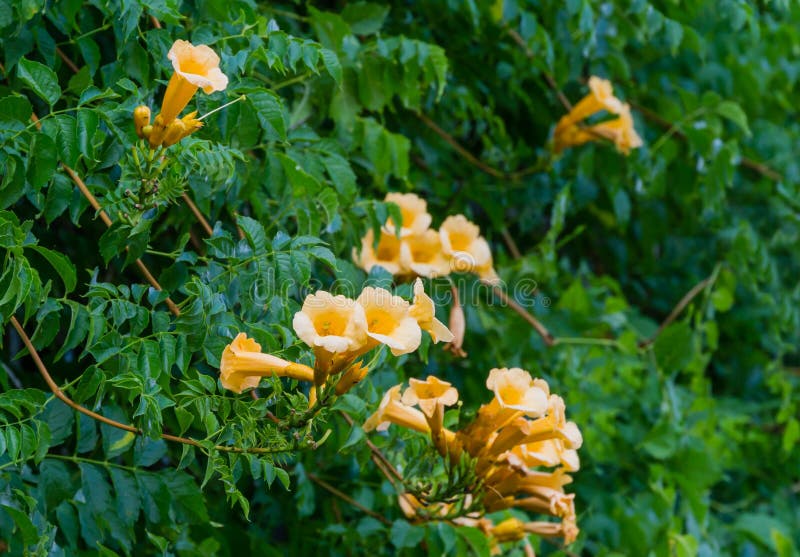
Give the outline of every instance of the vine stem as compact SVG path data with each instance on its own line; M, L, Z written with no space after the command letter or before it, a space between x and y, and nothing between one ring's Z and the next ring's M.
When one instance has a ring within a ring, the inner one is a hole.
M141 430L129 424L125 424L108 418L90 410L73 401L60 388L53 379L29 337L15 316L11 316L10 321L22 340L42 377L53 394L64 403L76 411L104 424L139 435L144 434ZM263 454L267 453L282 452L284 449L261 448L257 447L249 448L221 445L215 445L214 449L223 452ZM201 442L194 439L163 433L160 436L163 440L194 446L204 451L205 447Z
M61 165L64 170L69 176L106 226L111 227L112 221L108 214L103 210L100 204L77 173L62 161ZM135 261L137 267L146 279L156 290L160 291L164 290L141 259L138 257ZM180 316L180 311L176 304L167 296L165 302L172 314L176 316ZM41 128L41 124L36 114L32 112L31 117L39 131ZM126 245L126 252L129 248Z
M312 473L308 472L306 474L308 478L342 500L359 509L368 515L378 520L387 526L391 526L392 523L384 516L371 510L366 507Z

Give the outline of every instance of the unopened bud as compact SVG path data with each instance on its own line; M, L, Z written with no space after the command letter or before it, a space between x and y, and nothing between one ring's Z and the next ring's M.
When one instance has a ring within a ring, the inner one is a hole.
M453 288L454 298L450 313L448 327L452 333L454 338L449 344L445 345L445 349L450 351L455 355L462 358L467 356L462 347L466 329L466 322L464 312L459 300L457 290Z
M150 132L147 137L151 147L154 148L160 147L164 139L167 127L161 114L158 114L155 118Z
M341 395L346 393L362 380L368 373L369 369L360 362L357 362L350 367L347 371L343 373L335 387L336 394Z
M183 121L179 119L174 119L167 127L162 144L164 147L168 147L180 141L185 136L186 126Z
M133 112L133 117L136 134L140 138L146 137L144 130L145 127L149 127L151 116L150 108L144 105L140 105L135 108Z

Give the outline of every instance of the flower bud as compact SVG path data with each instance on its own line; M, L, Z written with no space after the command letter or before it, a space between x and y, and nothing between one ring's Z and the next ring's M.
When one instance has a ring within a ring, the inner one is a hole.
M162 143L163 147L168 147L180 141L185 135L186 127L182 120L178 119L175 119L167 126L163 141Z
M136 134L140 138L145 137L144 128L150 124L151 113L150 108L144 105L140 105L135 108L133 112L133 117Z

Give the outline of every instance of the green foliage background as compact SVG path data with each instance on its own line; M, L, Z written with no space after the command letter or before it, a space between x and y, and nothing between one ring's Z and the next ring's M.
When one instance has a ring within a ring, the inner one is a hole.
M336 403L361 422L388 386L432 373L457 385L467 413L489 398L483 384L492 367L521 366L549 380L586 438L574 484L581 537L569 550L533 539L541 555L797 555L800 544L798 381L798 320L800 128L797 123L800 7L795 1L474 1L257 3L251 0L0 0L0 258L0 320L4 326L0 354L0 539L11 555L150 554L197 555L489 554L481 533L436 523L414 527L401 518L394 489L373 467L362 431L330 412L317 422L314 439L330 436L316 449L287 437L263 419L266 407L281 416L306 401L276 381L259 401L225 392L216 381L220 352L237 332L246 331L274 354L310 361L291 329L291 318L309 289L392 283L386 273L367 276L350 263L350 253L368 227L379 227L392 208L380 203L387 191L414 191L427 199L435 224L460 211L479 224L493 247L498 272L510 289L562 342L550 348L518 315L484 294L467 300L466 360L456 359L436 346L404 358L384 358L360 387ZM243 94L248 98L212 116L204 129L175 147L157 204L121 224L131 186L132 109L142 102L156 108L171 70L165 53L176 38L213 45L231 82L226 92L194 99L201 114ZM600 143L575 149L554 160L546 144L563 110L546 76L574 102L584 94L588 75L606 76L631 106L645 146L626 158ZM147 434L140 438L75 413L51 395L9 323L14 315L24 324L54 378L74 400L108 417L138 426ZM393 427L387 436L369 436L401 468L425 457L425 442ZM74 168L117 224L107 231L60 164ZM389 520L387 525L325 492L307 478L311 472ZM685 294L705 278L698 295L651 343L643 345ZM207 239L179 195L185 190L215 225ZM214 444L272 448L272 454L254 456L215 451ZM141 256L166 291L150 289L132 263ZM205 440L200 448L163 442L161 430ZM479 169L428 124L438 125L484 165ZM177 319L164 306L166 293L182 307ZM511 236L523 255L515 259L502 235ZM514 290L534 280L536 292ZM73 72L56 48L77 66Z

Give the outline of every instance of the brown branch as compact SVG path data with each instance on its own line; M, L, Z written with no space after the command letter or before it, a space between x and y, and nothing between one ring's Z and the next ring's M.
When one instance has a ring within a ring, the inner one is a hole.
M642 348L654 343L661 332L677 319L682 312L694 298L698 295L710 284L714 282L716 274L715 273L698 283L687 292L660 325L656 331L651 337L639 343Z
M501 235L513 258L514 259L521 259L521 254L513 238L508 231L507 227L503 227L501 231Z
M394 481L391 476L393 475L396 479L402 482L403 481L403 477L394 467L382 453L379 448L372 443L369 439L365 440L372 454L372 458L376 465L378 465L381 470L390 482L394 484ZM343 409L340 413L347 423L351 426L354 424L354 420Z
M547 346L552 346L556 343L556 339L549 331L546 327L514 300L503 291L502 287L496 286L493 290L495 294L499 297L502 302L506 304L517 313L531 325L541 337Z
M486 173L494 177L502 179L507 178L507 174L504 172L492 167L478 159L463 147L449 134L441 128L423 113L417 113L416 116L430 129L438 135L466 160L471 164Z
M195 204L185 191L182 195L183 200L189 208L206 233L206 235L211 236L213 233L213 229Z
M56 47L55 52L74 73L78 73L79 69L75 63L58 47Z
M102 208L100 204L77 173L63 162L61 162L61 166L70 177L77 187L93 208L107 227L112 227L112 221L108 215ZM137 266L148 282L158 291L162 291L163 289L141 259L137 258L135 262ZM168 297L165 301L171 313L176 316L180 315L180 311L176 304ZM41 124L36 114L32 112L31 117L38 130L41 130ZM128 248L126 245L126 252Z
M565 110L569 112L572 108L572 105L567 98L559 88L553 76L548 73L543 71L542 73L548 86L554 91ZM509 35L523 50L529 59L535 59L535 54L531 51L526 42L516 30L506 27L506 31Z
M151 15L150 18L153 25L156 29L160 29L163 27L162 26L159 20L153 15Z
M75 402L66 395L54 381L33 344L16 317L11 316L10 321L24 343L38 370L53 394L64 403L76 411L104 424L139 435L143 435L143 431L131 425L122 423L108 418L90 410ZM277 451L267 448L248 448L220 445L215 445L214 449L225 452L248 453L271 453ZM194 446L202 449L203 445L198 440L162 433L161 438L168 441Z
M312 473L308 472L306 474L308 478L339 498L362 511L366 514L378 520L387 526L391 526L392 522L385 517L369 509Z

